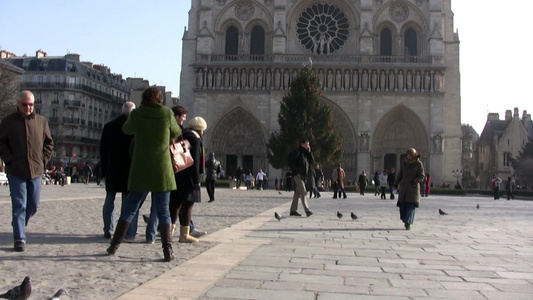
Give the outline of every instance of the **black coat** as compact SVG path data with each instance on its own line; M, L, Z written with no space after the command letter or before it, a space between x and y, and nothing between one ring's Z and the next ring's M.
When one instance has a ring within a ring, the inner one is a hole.
M122 126L126 121L128 117L124 114L109 122L104 126L100 143L100 177L105 178L106 192L127 192L128 180L131 162L131 159L129 155L129 149L134 135L127 135L123 133Z
M177 189L176 194L178 199L195 202L199 202L202 200L193 193L194 188L200 184L201 176L205 171L205 155L202 140L197 133L193 132L190 128L186 128L183 132L183 139L187 139L191 146L190 150L194 161L193 165L175 174Z

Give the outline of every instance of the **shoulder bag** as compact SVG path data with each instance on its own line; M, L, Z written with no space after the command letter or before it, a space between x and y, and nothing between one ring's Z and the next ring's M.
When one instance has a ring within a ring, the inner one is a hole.
M193 165L194 161L190 151L191 146L188 140L184 139L176 140L173 139L169 147L170 149L171 159L173 167L174 172L177 173Z

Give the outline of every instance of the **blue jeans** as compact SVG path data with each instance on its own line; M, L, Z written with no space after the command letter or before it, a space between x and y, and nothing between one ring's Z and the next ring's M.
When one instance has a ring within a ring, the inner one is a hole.
M155 241L157 232L157 228L159 223L158 216L158 207L154 202L154 198L152 195L152 199L150 213L149 221L147 225L145 234L146 236L146 241ZM167 207L168 209L168 204Z
M152 202L152 212L155 208L160 223L164 225L171 223L169 208L170 191L165 192L151 192ZM143 200L147 194L147 192L131 192L130 190L128 197L122 207L121 214L119 220L124 221L131 222L138 213L140 205Z
M25 228L27 225L29 220L36 212L40 202L41 183L41 179L40 177L33 179L23 179L11 174L7 174L9 184L12 203L12 217L13 235L15 241L26 241Z
M113 234L114 228L114 219L113 215L115 204L116 192L106 192L106 196L103 207L103 211L104 233L108 233ZM127 192L123 192L122 195L122 203L124 203L127 198L128 194Z

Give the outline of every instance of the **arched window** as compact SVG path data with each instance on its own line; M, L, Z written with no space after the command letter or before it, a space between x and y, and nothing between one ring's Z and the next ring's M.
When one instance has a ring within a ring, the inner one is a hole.
M258 26L254 26L251 32L250 49L250 54L254 55L263 55L265 52L265 31L262 26L256 25Z
M381 31L380 38L380 55L383 56L391 56L392 54L392 36L391 31L387 28L386 28Z
M417 56L418 54L417 47L418 41L417 34L415 30L411 28L407 29L404 35L405 37L404 41L405 49L405 55Z
M239 43L238 34L239 36L238 29L234 26L230 26L226 31L226 39L225 50L225 54L230 55L238 55Z

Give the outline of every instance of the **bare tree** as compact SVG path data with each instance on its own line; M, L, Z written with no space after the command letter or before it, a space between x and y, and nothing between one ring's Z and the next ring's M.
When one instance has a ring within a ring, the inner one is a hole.
M11 65L0 60L0 120L16 110L16 106L17 96L19 92L20 75L22 72L15 67Z

